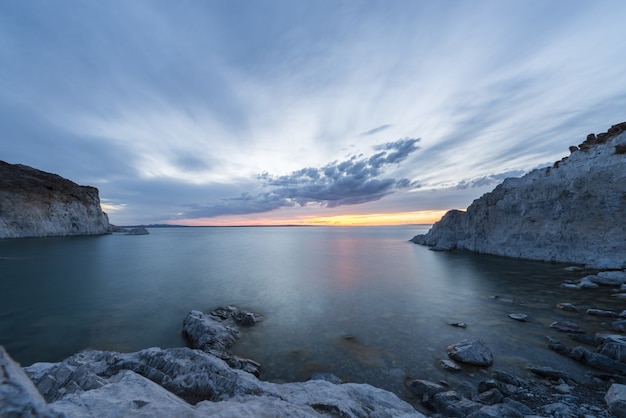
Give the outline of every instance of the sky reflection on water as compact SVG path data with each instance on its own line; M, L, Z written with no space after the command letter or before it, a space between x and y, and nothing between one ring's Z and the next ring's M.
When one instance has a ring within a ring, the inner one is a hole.
M40 361L57 361L86 347L132 352L149 346L172 347L184 345L180 332L183 318L192 308L207 311L228 303L263 314L265 321L246 330L233 351L256 360L262 364L262 378L274 381L304 380L317 371L331 372L347 381L372 383L404 396L403 381L407 375L434 380L465 381L469 373L449 375L437 363L446 357L445 346L473 336L483 338L494 352L496 368L524 374L527 364L547 365L582 374L580 366L547 350L545 337L552 334L567 343L567 337L547 327L553 321L566 318L579 322L590 333L609 326L600 318L557 310L558 302L570 302L580 307L621 310L620 302L611 298L609 289L574 291L558 287L564 279L577 279L586 273L565 271L566 266L463 253L434 252L406 241L425 227L387 227L331 228L322 227L152 229L149 236L116 236L34 239L0 241L0 282L0 341L14 358L24 364ZM530 314L531 322L519 323L507 317L510 312ZM467 329L451 327L450 322L467 322ZM464 368L479 378L481 373L472 368Z

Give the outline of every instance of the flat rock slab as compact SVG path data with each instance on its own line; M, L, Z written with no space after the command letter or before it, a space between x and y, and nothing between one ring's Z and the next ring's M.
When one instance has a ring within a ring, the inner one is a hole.
M523 322L527 322L529 319L528 315L519 313L512 313L507 316L510 316L508 317L517 321Z
M480 366L489 366L493 364L493 354L482 339L467 339L447 347L447 354L453 359L462 363Z
M580 333L585 332L580 329L580 328L578 324L572 321L568 321L567 320L563 321L557 321L550 324L550 327L562 332Z

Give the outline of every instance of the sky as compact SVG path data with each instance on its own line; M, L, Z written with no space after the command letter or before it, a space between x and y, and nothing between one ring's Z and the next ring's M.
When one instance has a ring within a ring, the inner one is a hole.
M288 224L343 225L433 223L448 209L463 209L507 177L516 177L569 155L568 146L582 143L588 133L600 133L626 119L626 2L622 0L383 0L237 0L151 1L7 0L0 3L0 160L32 166L99 189L102 205L113 224L255 225Z

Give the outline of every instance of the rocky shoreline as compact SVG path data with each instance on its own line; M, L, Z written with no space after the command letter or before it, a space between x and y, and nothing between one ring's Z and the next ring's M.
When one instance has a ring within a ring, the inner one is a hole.
M622 333L626 324L626 313L590 308L584 314L611 318L615 333L582 334L574 321L557 321L549 326L563 332L563 341L548 337L546 347L589 368L585 376L574 376L562 371L539 365L528 367L529 376L516 376L501 370L491 369L494 355L486 344L478 338L469 338L447 347L449 359L441 361L441 366L451 374L468 373L481 375L481 380L476 387L454 387L445 381L433 382L407 377L404 383L413 397L404 401L393 393L365 384L345 383L330 373L315 374L309 381L279 384L261 381L257 378L261 364L233 355L230 349L240 336L239 327L252 326L262 320L261 316L226 305L210 312L192 311L184 318L182 331L190 347L166 349L148 348L131 354L87 349L58 363L37 363L21 369L0 346L0 416L78 417L187 416L259 416L422 417L599 417L626 416L626 338ZM567 286L596 281L602 286L626 287L626 272L615 273L586 276L577 283L563 283ZM578 309L565 301L557 308L571 312ZM524 322L527 318L520 314L512 314L510 319ZM576 291L584 291L585 287L577 287Z
M626 122L612 126L607 132L598 135L590 134L584 142L577 146L570 146L570 155L545 168L536 169L519 178L507 178L492 191L475 200L465 211L451 210L425 234L414 236L411 241L438 250L464 250L481 253L552 262L577 263L600 269L622 269L626 267L626 241L624 237L626 213L626 200L623 196L626 185Z

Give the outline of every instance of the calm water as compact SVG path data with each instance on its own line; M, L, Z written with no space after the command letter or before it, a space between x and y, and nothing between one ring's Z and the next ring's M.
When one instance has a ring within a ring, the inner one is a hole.
M623 309L608 289L573 291L558 287L563 280L579 278L586 273L564 271L565 266L462 253L434 252L406 241L415 234L427 231L427 226L364 228L315 227L151 229L149 236L112 235L93 237L0 240L0 342L16 360L26 365L36 361L58 361L86 347L128 352L152 346L171 347L185 345L180 333L183 318L190 309L209 310L228 303L263 314L265 321L245 331L233 351L261 362L263 379L278 381L306 380L313 372L330 371L346 381L371 383L405 396L402 382L407 375L433 380L445 379L459 385L482 376L478 369L467 368L465 373L451 375L439 369L438 360L446 357L446 345L474 336L483 338L495 353L494 367L524 375L529 364L547 365L582 375L580 366L547 350L545 336L550 335L568 339L547 326L557 319L573 319L590 332L607 328L606 320L557 310L556 303L571 302L582 308ZM532 322L515 322L506 315L516 312L530 314ZM467 322L467 329L451 327L448 322Z

